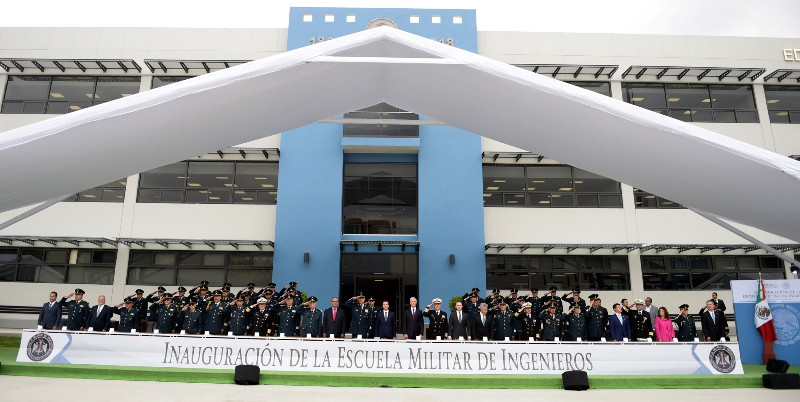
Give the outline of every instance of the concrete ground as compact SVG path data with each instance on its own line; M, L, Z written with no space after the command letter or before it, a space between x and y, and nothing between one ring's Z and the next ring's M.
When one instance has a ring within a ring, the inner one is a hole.
M472 401L520 399L532 397L547 401L560 400L602 402L615 402L640 399L643 394L650 395L648 399L657 401L676 400L693 400L764 401L775 402L800 400L800 390L740 389L732 390L718 389L696 390L589 390L580 392L560 390L474 390L386 388L347 388L325 387L273 386L266 385L244 386L232 384L181 383L159 382L49 378L6 376L0 375L0 388L3 401L45 401L50 402L73 395L82 401L142 401L158 395L171 400L196 399L200 394L202 399L216 402L249 400L254 395L285 395L293 400L312 401L360 401L379 400L383 402L406 401L461 402Z

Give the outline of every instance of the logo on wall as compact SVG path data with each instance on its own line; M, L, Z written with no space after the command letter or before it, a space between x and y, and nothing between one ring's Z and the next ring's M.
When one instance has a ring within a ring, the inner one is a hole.
M719 345L714 347L709 354L709 361L714 369L721 373L730 373L736 368L736 359L731 349L723 345Z
M790 305L782 303L771 304L774 323L778 340L775 343L782 346L787 346L792 345L800 341L800 312L794 307Z
M32 361L41 361L49 357L53 349L53 339L46 333L37 333L28 341L26 350L28 358Z
M366 29L370 29L375 28L382 26L388 26L394 28L398 28L396 24L391 20L387 18L378 18L373 20L367 25Z

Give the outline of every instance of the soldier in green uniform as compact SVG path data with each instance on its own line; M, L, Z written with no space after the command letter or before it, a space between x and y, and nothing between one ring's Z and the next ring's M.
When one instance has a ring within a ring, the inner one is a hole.
M550 286L548 294L540 298L540 302L541 302L543 306L547 306L549 304L553 304L556 308L556 313L561 314L563 310L561 299L557 295L557 288L554 286ZM547 311L546 308L542 310Z
M526 301L522 306L522 311L513 314L514 320L518 323L517 336L518 340L528 341L532 338L539 338L538 329L538 317L532 314L532 304Z
M513 335L513 325L512 323L513 313L508 311L506 302L499 296L495 303L493 318L494 331L494 339L499 340L512 339Z
M89 319L90 307L88 303L83 300L84 290L77 288L74 292L67 295L60 300L60 305L66 307L67 311L67 320L66 324L67 330L74 331L82 331L86 329L85 326ZM74 295L76 300L66 301Z
M648 338L652 338L654 332L652 320L647 312L643 311L644 305L644 301L640 299L635 300L636 310L629 315L630 324L631 328L632 340L637 341L643 341Z
M680 307L680 314L675 318L674 323L678 326L677 339L682 342L693 342L697 336L697 334L694 317L689 314L689 304L682 304Z
M322 311L316 308L318 299L314 296L310 296L307 302L303 303L304 309L302 310L300 322L300 336L305 337L309 336L314 337L322 337Z
M547 306L546 310L540 315L540 320L542 327L541 334L541 338L546 341L554 341L556 337L559 337L561 333L562 323L562 315L557 313L557 305L551 302ZM558 303L560 304L560 299Z
M262 297L257 302L256 306L251 306L252 310L252 319L250 329L250 333L257 336L268 336L272 334L272 323L274 319L275 312L274 307L269 307L267 299ZM267 294L271 297L271 292Z
M585 310L586 322L586 341L599 341L605 336L605 332L608 325L608 313L606 309L599 304L601 304L601 300L597 294L589 295L590 300L592 301L592 305Z
M366 338L370 330L370 322L371 312L368 306L365 302L365 297L362 292L353 297L346 302L345 305L350 308L352 313L351 317L350 330L353 338L357 338L360 334L361 338Z
M157 310L157 327L158 332L164 334L177 333L178 328L177 323L178 323L177 319L179 314L179 311L172 303L173 294L165 293L163 298L159 300L158 304L159 306Z
M582 311L581 303L574 303L572 306L572 313L565 315L565 319L564 323L565 327L564 334L564 338L568 341L577 341L579 337L582 341L586 339L586 319Z
M423 316L429 318L429 327L427 333L427 339L446 339L447 337L448 326L447 313L441 310L442 299L436 297L425 309L423 312ZM435 307L433 311L429 310L431 306Z
M216 335L224 334L227 333L229 312L230 312L229 305L230 304L221 302L222 292L216 289L213 294L213 301L207 303L205 310L204 325L204 330L209 332L209 334Z
M234 303L230 308L230 315L229 326L231 334L238 336L247 334L248 326L250 322L251 310L249 305L245 305L243 298L241 295L236 298Z
M186 334L200 334L203 330L203 313L197 309L197 301L194 299L190 299L183 307L180 315L182 318L182 327L181 327Z
M279 302L278 325L278 334L283 334L288 337L294 336L297 332L298 320L301 310L299 307L294 305L294 297L287 297Z
M112 309L112 314L118 314L120 317L118 325L117 332L125 332L129 333L138 328L139 322L139 312L134 306L134 301L131 297L126 297L123 304L121 303Z

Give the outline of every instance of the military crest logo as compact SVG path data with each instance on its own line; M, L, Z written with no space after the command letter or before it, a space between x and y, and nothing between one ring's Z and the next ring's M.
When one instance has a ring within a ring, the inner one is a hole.
M709 354L709 361L714 369L721 373L730 373L736 368L736 359L731 349L723 345L719 345L714 347Z
M766 320L770 317L771 313L769 308L765 307L762 305L758 305L756 308L756 314L760 320Z
M26 350L28 358L32 361L41 361L49 357L53 349L53 339L46 333L37 333L28 341Z

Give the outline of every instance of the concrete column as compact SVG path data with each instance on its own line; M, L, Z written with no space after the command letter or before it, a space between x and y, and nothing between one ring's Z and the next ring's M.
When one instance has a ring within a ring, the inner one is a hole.
M753 84L753 91L763 138L765 149L775 152L776 148L768 112L768 108L764 91L764 84Z
M8 75L4 74L0 76L0 100L4 99L4 93L6 88L7 80Z
M640 250L633 250L628 255L628 259L631 287L631 293L634 295L644 295L643 280L642 274L641 255Z

